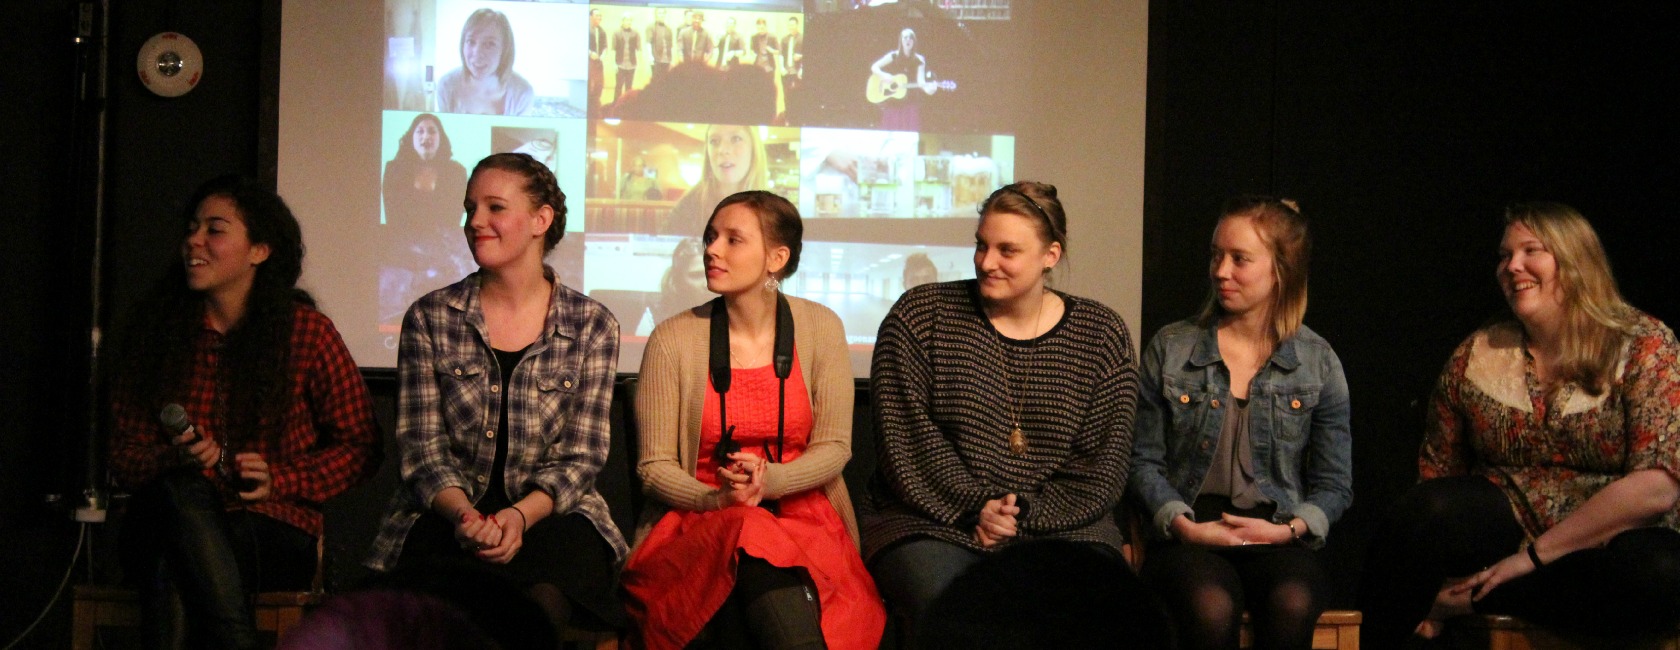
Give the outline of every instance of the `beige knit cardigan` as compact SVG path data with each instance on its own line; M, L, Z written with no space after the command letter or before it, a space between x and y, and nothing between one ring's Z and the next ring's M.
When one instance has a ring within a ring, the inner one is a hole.
M679 313L658 325L649 338L641 365L635 402L640 457L636 468L646 494L653 497L645 508L633 539L638 546L669 507L701 512L720 509L722 494L695 477L707 381L711 302ZM785 464L770 463L765 470L765 499L772 499L820 487L846 526L854 544L858 543L857 521L841 473L850 457L854 386L843 324L833 311L818 303L788 296L795 332L795 347L813 411L814 425L804 454Z

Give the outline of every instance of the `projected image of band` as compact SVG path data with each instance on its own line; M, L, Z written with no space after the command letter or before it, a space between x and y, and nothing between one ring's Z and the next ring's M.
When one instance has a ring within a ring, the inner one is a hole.
M774 5L754 5L739 9L721 9L719 3L623 6L597 3L590 10L590 104L607 117L660 121L727 121L766 124L783 122L788 95L797 91L803 56L802 14L794 2L791 11L775 11Z

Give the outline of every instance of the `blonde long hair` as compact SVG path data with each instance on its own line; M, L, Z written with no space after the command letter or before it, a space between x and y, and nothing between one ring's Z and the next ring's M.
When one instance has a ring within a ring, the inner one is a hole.
M1274 346L1294 336L1302 325L1308 302L1308 270L1311 253L1311 240L1306 221L1293 200L1257 195L1241 195L1226 201L1216 224L1235 218L1249 218L1263 242L1268 246L1273 258L1274 289L1267 313L1271 322L1270 335ZM1217 288L1212 282L1196 321L1201 327L1215 326L1226 312L1219 302ZM1217 260L1210 260L1210 265L1217 264Z
M1570 206L1553 202L1528 202L1509 205L1504 214L1504 225L1521 224L1531 231L1554 257L1562 295L1563 317L1559 345L1560 354L1556 362L1558 384L1574 381L1590 395L1599 396L1612 381L1622 355L1622 349L1636 326L1636 311L1620 294L1606 254L1596 233L1584 216Z
M734 125L709 125L702 145L705 152L702 178L694 189L700 192L701 205L711 208L727 197L740 191L769 189L767 155L758 127ZM714 174L712 165L710 139L713 132L721 128L740 128L748 134L749 148L752 160L740 187L731 189L722 187L722 181Z

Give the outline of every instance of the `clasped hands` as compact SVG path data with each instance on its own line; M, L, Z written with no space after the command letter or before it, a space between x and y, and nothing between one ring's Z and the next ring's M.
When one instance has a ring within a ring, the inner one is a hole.
M975 528L975 537L982 547L990 548L1000 544L1019 534L1017 518L1022 509L1017 505L1017 495L1010 493L1001 498L987 501L980 511L978 523Z
M717 476L722 507L726 508L735 506L756 507L764 500L764 473L768 463L765 459L751 452L742 451L729 454L730 465L717 467Z
M189 429L172 440L174 452L183 464L214 470L225 479L238 478L237 484L232 486L243 501L254 503L268 500L272 495L273 478L268 465L261 454L253 452L243 452L233 455L233 468L220 468L225 452L221 445L214 440L200 436L193 430ZM251 488L247 490L239 490L243 487Z
M1172 528L1173 538L1185 543L1207 546L1277 545L1287 544L1295 540L1295 534L1288 525L1275 523L1264 519L1238 516L1226 513L1218 521L1194 522L1187 516L1180 516L1173 521Z
M481 560L504 565L514 558L522 546L523 536L526 525L524 512L510 506L486 517L473 508L463 508L455 524L455 538L464 550L472 551Z

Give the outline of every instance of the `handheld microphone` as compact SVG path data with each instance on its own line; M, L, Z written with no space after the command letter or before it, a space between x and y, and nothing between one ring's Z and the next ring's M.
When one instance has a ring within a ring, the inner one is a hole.
M202 438L197 433L195 427L191 424L183 407L177 403L169 403L161 411L159 417L161 422L171 434L171 441L185 433L192 435L184 444L189 445L197 442ZM239 491L250 491L256 488L255 481L243 478L226 463L226 447L222 446L222 455L215 467L218 475L229 485L235 486Z
M176 403L168 403L162 410L159 417L161 422L171 434L171 441L184 433L191 433L192 437L186 444L196 443L199 438L195 428L189 421L183 407Z

